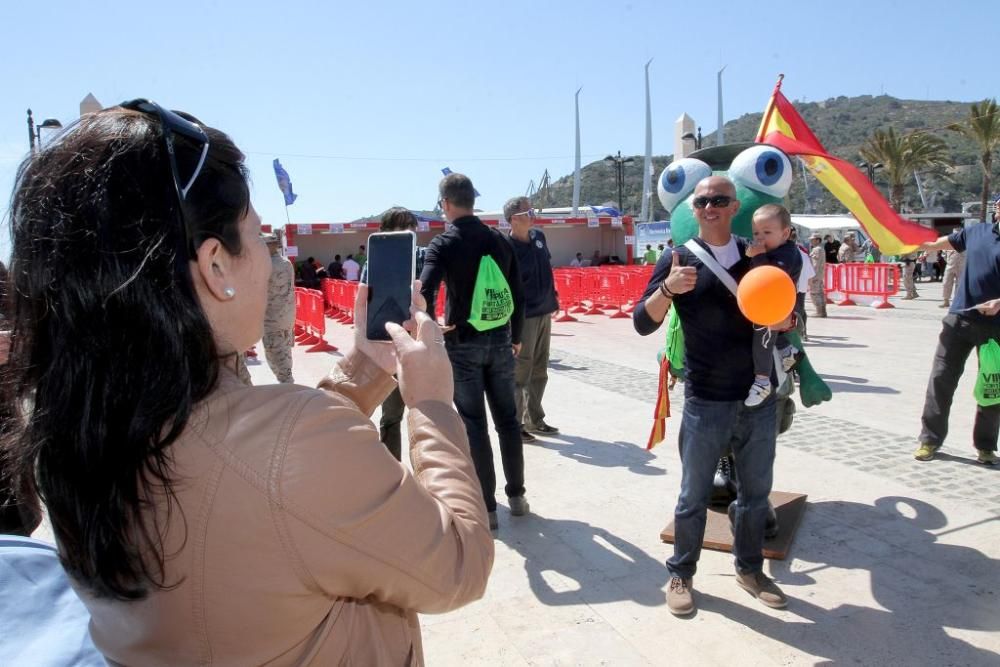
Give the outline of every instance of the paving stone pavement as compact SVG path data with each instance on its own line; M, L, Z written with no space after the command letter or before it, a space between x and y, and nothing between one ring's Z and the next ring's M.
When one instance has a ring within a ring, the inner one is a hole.
M779 437L778 448L790 447L870 473L882 475L947 498L970 501L995 514L1000 515L1000 483L985 491L981 485L983 469L966 465L943 467L914 464L907 460L901 461L901 455L913 448L913 439L840 419L812 414L800 408L790 429ZM658 378L657 374L557 349L551 349L550 372L651 404L656 401ZM678 383L670 396L675 415L679 415L683 404L683 385ZM608 383L608 378L615 378L613 383Z

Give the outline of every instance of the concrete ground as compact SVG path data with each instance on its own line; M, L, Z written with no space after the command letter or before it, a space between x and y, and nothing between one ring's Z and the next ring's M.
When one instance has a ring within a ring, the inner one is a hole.
M913 460L925 387L942 315L940 283L922 283L918 301L893 300L895 310L830 306L827 319L810 318L808 353L835 393L832 403L799 411L792 429L779 438L774 488L808 494L809 504L787 561L769 561L765 568L791 598L786 611L763 607L735 585L731 555L705 550L694 583L698 613L687 619L674 618L666 608L664 560L672 551L658 536L670 519L679 488L680 467L676 446L679 416L668 420L668 440L650 452L645 450L656 387L655 352L664 340L660 333L641 339L628 321L596 316L554 326L549 387L544 401L550 423L559 427L562 435L525 446L527 488L533 514L511 518L502 497L494 568L485 598L451 614L422 617L426 658L429 665L1000 665L1000 469L977 465L971 442L975 361L970 360L955 399L949 440L936 460L924 463ZM328 370L333 356L295 350L296 381L312 385ZM328 340L345 347L352 336L350 328L328 321ZM250 365L256 384L275 381L265 363ZM683 401L680 384L672 396L676 416Z
M936 460L924 464L913 459L927 378L942 316L940 283L920 283L917 301L893 300L895 310L830 306L827 319L810 318L808 353L834 392L834 401L799 412L791 430L779 438L774 488L809 494L809 505L787 561L769 561L766 568L791 598L786 611L764 608L735 585L731 555L705 550L694 583L699 611L687 620L673 617L665 607L666 558L672 550L658 535L670 519L679 488L680 466L675 443L680 417L668 420L668 440L650 452L645 450L656 387L655 352L664 340L659 333L642 339L628 321L596 316L554 326L549 387L544 401L549 420L562 434L525 446L527 488L533 514L517 519L501 508L495 564L485 599L450 614L423 617L426 659L430 665L733 665L877 664L1000 665L1000 469L977 465L971 442L975 361L971 359L956 395L949 440ZM295 351L296 380L312 384L329 368L330 356ZM337 345L349 344L350 329L330 322L327 338ZM265 363L250 367L256 382L274 382ZM676 416L683 401L680 384L672 396Z

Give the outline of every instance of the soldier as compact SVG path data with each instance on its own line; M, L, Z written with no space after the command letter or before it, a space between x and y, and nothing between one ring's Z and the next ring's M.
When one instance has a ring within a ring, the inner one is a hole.
M842 244L838 252L838 259L839 263L850 263L863 261L864 257L853 232L848 232L845 236Z
M915 272L918 254L915 252L903 256L900 258L904 265L903 278L904 276L904 284L906 291L906 296L903 297L903 300L909 300L916 299L918 296L915 286Z
M943 278L943 303L938 306L941 308L946 308L950 307L950 302L953 289L960 276L965 265L965 254L954 250L946 252L946 265Z
M821 236L814 233L810 238L811 245L809 256L815 272L815 276L809 280L809 292L815 311L815 316L823 318L827 316L826 310L825 277L826 255Z
M263 236L270 252L272 269L268 285L268 299L265 317L263 343L268 364L280 383L292 383L292 349L294 342L293 332L295 313L294 269L291 263L280 254L280 245L277 237L271 233Z

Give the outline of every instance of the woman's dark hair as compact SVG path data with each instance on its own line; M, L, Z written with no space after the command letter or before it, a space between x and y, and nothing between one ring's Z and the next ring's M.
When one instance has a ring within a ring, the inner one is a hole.
M180 582L165 582L165 525L175 507L170 447L187 425L193 409L216 385L221 358L209 322L197 298L190 267L193 251L209 238L217 238L231 255L241 255L239 223L249 209L249 193L242 152L220 131L204 128L210 140L209 154L180 211L159 118L118 107L86 116L19 168L10 209L13 243L11 269L12 345L10 362L18 427L7 432L4 445L18 483L26 483L46 504L63 564L71 576L95 596L128 599L143 598L151 586L165 589ZM202 144L175 134L177 168L185 182L196 169Z
M383 213L380 220L380 231L384 232L389 231L396 231L415 230L418 225L418 221L415 215L409 210L403 207L392 207Z

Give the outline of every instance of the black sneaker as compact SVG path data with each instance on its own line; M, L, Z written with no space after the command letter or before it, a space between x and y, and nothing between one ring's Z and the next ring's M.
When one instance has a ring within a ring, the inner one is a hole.
M527 431L522 428L521 433L522 443L530 443L536 441L536 437Z
M526 427L525 430L544 435L554 435L559 433L559 429L542 422L535 427Z

